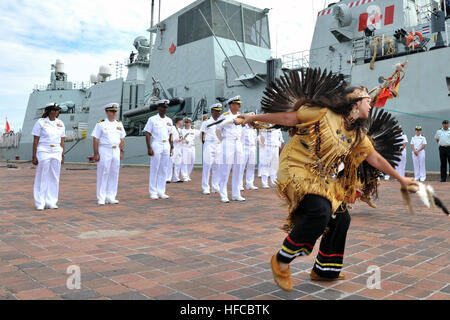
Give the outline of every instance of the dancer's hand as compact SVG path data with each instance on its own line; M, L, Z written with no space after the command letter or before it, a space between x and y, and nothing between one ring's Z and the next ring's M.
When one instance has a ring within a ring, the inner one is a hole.
M33 165L38 165L38 161L36 157L33 157L32 161Z
M408 178L402 177L402 179L398 181L401 185L401 189L403 190L407 190L409 186L418 186L417 180L416 182L413 178Z
M248 114L242 114L237 117L237 118L242 119L243 119L242 125L243 125L254 122L253 117L254 119L254 115Z

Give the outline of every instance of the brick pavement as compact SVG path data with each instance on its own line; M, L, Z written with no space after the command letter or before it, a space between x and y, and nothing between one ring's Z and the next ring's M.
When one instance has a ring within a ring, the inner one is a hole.
M269 262L270 258L279 248L285 235L279 228L285 213L274 190L245 191L246 203L220 204L218 195L202 196L200 187L201 171L196 169L191 183L168 185L169 200L150 200L148 193L148 168L121 168L118 205L97 206L95 196L95 170L65 170L65 168L87 168L65 165L61 174L59 210L35 211L32 198L32 186L35 172L31 164L20 164L18 170L0 168L0 299L286 299L314 300L329 299L450 299L450 219L439 212L434 212L419 205L421 215L409 216L403 204L395 181L382 182L378 210L357 203L351 212L352 220L347 243L344 272L348 278L344 281L330 283L310 282L308 275L318 248L311 256L297 258L291 266L294 289L290 294L281 290L273 283ZM66 286L67 277L66 270L72 264L81 268L81 290L69 290ZM368 267L373 265L381 267L381 289L367 289ZM450 206L450 183L430 182L438 193Z

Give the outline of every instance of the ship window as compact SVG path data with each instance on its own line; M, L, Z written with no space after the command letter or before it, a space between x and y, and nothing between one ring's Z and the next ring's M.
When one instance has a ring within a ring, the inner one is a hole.
M241 10L240 6L221 1L213 1L218 5L213 4L212 10L213 14L214 31L216 36L231 40L235 39L240 42L243 42L242 29L242 17ZM225 18L229 26L225 23L224 18ZM220 13L217 8L218 7L220 9ZM230 31L231 28L232 34Z
M245 42L253 45L265 48L270 48L270 40L269 31L268 18L265 14L244 8L243 13L244 17L245 35Z
M265 48L270 48L270 41L268 19L267 15L261 12L245 8L241 10L241 6L224 1L214 0L207 0L179 16L178 21L178 26L177 45L181 46L213 35L199 11L201 11L217 37L243 42ZM229 26L229 28L223 19L225 18ZM242 26L242 21L244 21L244 29Z
M178 29L177 42L178 46L186 44L211 36L212 34L208 26L199 11L200 9L203 14L208 22L209 25L212 26L211 5L211 1L206 1L202 3L183 14L179 16L178 21Z

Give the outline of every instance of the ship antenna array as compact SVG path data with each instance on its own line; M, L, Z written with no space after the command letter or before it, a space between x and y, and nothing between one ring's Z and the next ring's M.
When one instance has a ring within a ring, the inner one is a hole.
M115 61L114 63L111 63L108 65L112 67L114 64L115 70L115 79L122 78L123 74L123 67L127 62L125 59L124 62Z

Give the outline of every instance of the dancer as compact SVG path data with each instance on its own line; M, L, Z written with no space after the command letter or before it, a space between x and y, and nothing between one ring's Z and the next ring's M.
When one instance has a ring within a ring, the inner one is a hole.
M351 221L346 205L347 199L354 199L361 182L357 169L364 161L379 170L397 179L403 189L416 184L412 179L401 177L387 160L376 151L363 129L364 124L370 113L370 97L365 87L350 87L337 76L316 70L309 69L305 72L291 71L271 85L266 91L262 102L264 115L241 115L241 122L248 123L259 121L296 129L296 134L287 144L281 153L277 184L280 195L285 199L289 207L287 224L282 228L290 234L284 240L281 250L271 258L271 265L275 282L283 289L288 291L292 290L289 265L297 256L311 254L317 239L323 234L319 251L310 275L311 279L330 281L345 278L341 271L343 263L346 235ZM376 188L377 183L370 185Z

